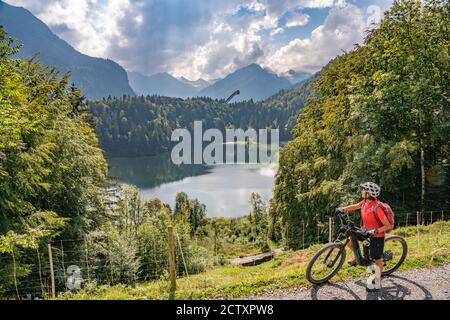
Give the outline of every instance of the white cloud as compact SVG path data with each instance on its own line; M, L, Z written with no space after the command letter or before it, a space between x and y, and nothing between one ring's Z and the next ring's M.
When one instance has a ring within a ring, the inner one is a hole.
M167 66L170 73L178 77L183 76L192 80L200 78L213 79L223 77L232 72L251 63L258 63L273 70L280 75L290 69L309 72L316 71L336 55L341 53L340 48L348 49L354 44L353 39L362 37L364 24L360 24L362 12L355 6L347 6L344 0L310 0L282 0L256 1L252 0L243 5L242 3L234 6L230 5L227 10L213 16L211 25L204 31L209 34L207 38L174 57ZM322 8L334 6L324 24L315 30L309 39L296 39L276 51L271 37L285 32L278 24L281 17L287 12L291 12L286 23L286 27L305 25L309 20L309 16L297 11L300 7L305 8ZM239 7L244 7L251 11L251 15L236 18L234 14ZM277 14L269 14L269 9L274 13L274 7L278 10ZM294 57L300 50L302 58ZM267 37L260 33L267 30ZM278 7L282 1L285 7ZM327 39L333 38L332 43Z
M108 49L112 43L116 43L121 47L127 47L129 43L126 38L121 32L120 25L121 21L127 17L133 17L137 27L142 23L142 16L138 15L139 4L128 0L100 1L102 0L56 0L49 2L44 1L8 0L10 4L23 6L31 10L38 18L42 20L61 37L72 45L79 51L86 54L94 56L107 58L109 55Z
M257 1L253 0L242 6L252 11L253 15L238 19L231 20L227 15L220 15L215 17L215 24L207 42L199 44L172 61L171 73L177 76L184 76L190 79L196 79L201 77L212 79L222 77L239 68L251 63L257 63L272 67L269 60L270 54L273 50L272 37L285 31L279 24L279 20L285 13L302 8L323 8L335 6L339 0L269 0ZM298 12L292 12L286 23L287 27L299 26L307 24L309 20L309 15ZM267 31L270 36L261 37L261 31ZM273 69L279 73L275 65Z
M286 26L290 28L293 27L302 26L306 25L309 21L310 16L307 14L306 14L299 12L294 12L290 14L286 22Z
M258 63L280 74L290 70L314 72L343 50L348 50L355 43L362 39L365 25L363 12L354 5L347 5L345 0L219 0L213 1L191 0L187 6L184 1L144 0L7 0L11 4L24 6L46 23L55 33L85 54L113 59L129 70L150 74L165 71L194 80L200 77L211 79L222 77L250 63ZM305 25L314 19L302 12L303 8L331 8L328 16L321 26L315 29L309 37L292 39L292 33L286 28ZM283 17L287 18L283 26L280 21ZM383 2L391 0L373 0Z
M265 65L280 74L292 69L296 71L311 72L316 72L332 58L342 53L343 50L349 50L353 48L354 44L359 43L363 40L363 37L366 26L365 17L361 9L351 4L344 5L332 8L323 25L318 27L314 30L309 38L302 39L298 38L291 41L286 45L277 50L274 54L269 57Z
M284 32L284 29L280 27L277 28L272 30L270 34L272 36L276 36L274 35L280 34Z
M265 9L264 5L260 2L259 1L255 1L253 2L252 2L246 6L247 8L256 12L259 11L263 11Z
M305 8L324 8L331 7L336 4L340 0L301 0L299 5Z
M265 54L268 50L268 42L263 39L258 33L265 21L256 19L255 21L246 25L235 24L220 22L216 22L207 42L196 46L173 61L171 73L177 76L184 76L190 79L197 79L200 77L211 79L222 77L234 71L239 68L255 62L261 62Z
M280 17L283 13L297 8L329 8L335 6L336 2L342 0L266 0L264 1L267 11L268 15L272 16L276 16Z

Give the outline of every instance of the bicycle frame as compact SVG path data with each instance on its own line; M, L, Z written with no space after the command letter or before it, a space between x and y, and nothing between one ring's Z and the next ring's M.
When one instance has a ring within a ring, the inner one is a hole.
M355 227L353 222L349 220L346 216L339 215L341 222L341 228L343 232L341 232L335 242L341 242L343 245L344 250L348 243L351 242L352 246L352 250L356 258L357 264L363 266L369 266L372 262L365 252L362 253L357 235L359 230ZM342 243L342 241L345 237L345 241Z
M343 244L344 250L348 243L351 242L352 244L352 250L356 258L357 264L363 266L367 266L371 264L373 262L367 256L365 252L363 254L361 251L360 245L356 235L351 235L346 238L346 240Z

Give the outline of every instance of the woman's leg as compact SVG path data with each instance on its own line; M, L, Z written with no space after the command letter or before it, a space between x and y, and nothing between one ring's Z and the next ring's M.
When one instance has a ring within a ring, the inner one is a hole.
M381 273L384 266L384 262L382 258L383 253L384 249L384 238L370 238L370 253L371 259L375 261L374 274L370 276L367 280L367 290L376 290L381 289Z
M383 270L384 264L384 262L382 258L380 259L375 260L375 265L379 268L380 272L380 275Z

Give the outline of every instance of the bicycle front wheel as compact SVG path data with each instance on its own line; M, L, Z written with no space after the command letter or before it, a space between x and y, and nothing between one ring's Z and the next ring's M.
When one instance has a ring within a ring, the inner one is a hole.
M388 275L392 273L399 268L404 261L406 257L408 248L407 249L407 244L405 240L399 236L395 235L393 236L388 236L385 240L383 257L384 263L384 267L382 275Z
M326 282L330 280L339 270L342 266L345 260L345 248L341 243L335 242L337 243L330 243L325 246L318 251L312 258L307 267L306 272L306 276L309 282L316 284L321 284Z

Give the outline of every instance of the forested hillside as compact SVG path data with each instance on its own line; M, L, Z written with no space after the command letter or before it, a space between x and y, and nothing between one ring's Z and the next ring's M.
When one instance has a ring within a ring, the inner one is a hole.
M293 132L295 138L281 150L279 166L274 193L274 212L282 217L287 243L292 247L299 248L303 223L310 231L307 237L314 237L314 227L333 211L335 207L353 202L358 196L357 187L361 182L371 180L379 182L382 188L382 199L391 203L398 213L408 209L417 210L450 207L449 189L450 179L450 139L449 26L449 1L430 0L422 1L396 1L379 26L368 34L363 45L335 59L323 69L315 87L318 96L311 99L300 116Z
M86 115L79 112L81 93L75 89L67 90L67 76L62 77L52 69L47 69L32 61L15 60L10 58L20 50L0 27L0 263L0 287L12 284L12 271L23 276L29 273L27 262L29 254L47 246L48 241L57 235L68 237L78 237L84 233L88 227L95 226L103 216L98 197L99 191L105 181L106 163L102 152L98 147L98 141L94 130L86 121ZM22 263L16 261L19 257L23 258Z
M280 140L287 140L291 138L290 133L298 116L311 92L312 85L316 78L314 77L305 81L303 85L295 89L282 91L273 97L262 102L246 101L228 104L223 100L207 98L196 98L184 99L155 96L150 96L111 98L90 102L90 109L94 116L97 130L102 147L108 156L131 156L154 155L170 150L171 144L170 140L172 131L177 128L185 128L192 129L195 120L203 120L203 129L216 128L223 131L227 128L233 127L246 129L250 127L257 129L264 128L280 128Z

